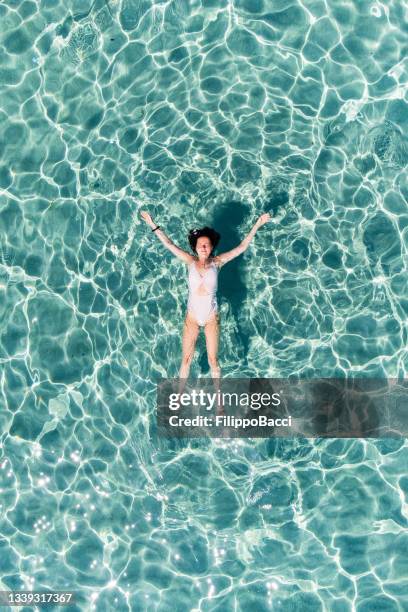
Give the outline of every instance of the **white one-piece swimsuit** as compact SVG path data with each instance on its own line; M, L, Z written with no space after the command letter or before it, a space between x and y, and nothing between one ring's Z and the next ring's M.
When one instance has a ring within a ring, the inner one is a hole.
M188 281L189 287L188 310L200 326L204 326L217 310L217 305L216 296L218 280L218 269L214 262L206 269L203 275L200 275L194 260L189 266ZM207 294L202 296L198 293L200 286L203 286Z

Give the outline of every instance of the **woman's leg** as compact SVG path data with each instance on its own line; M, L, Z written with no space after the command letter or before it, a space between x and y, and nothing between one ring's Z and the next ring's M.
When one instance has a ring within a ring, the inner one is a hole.
M220 391L220 378L221 374L217 358L219 334L219 318L216 313L206 324L204 329L205 333L208 362L210 367L211 373L214 383L215 391L216 393ZM223 409L222 402L217 400L217 414L220 415L225 414Z
M182 344L182 360L179 375L179 379L187 379L189 374L190 366L194 355L195 347L199 331L199 324L187 313L184 325Z
M204 329L205 333L206 340L207 356L212 378L216 379L220 379L220 369L218 364L217 355L218 351L219 329L219 318L216 313L206 324Z

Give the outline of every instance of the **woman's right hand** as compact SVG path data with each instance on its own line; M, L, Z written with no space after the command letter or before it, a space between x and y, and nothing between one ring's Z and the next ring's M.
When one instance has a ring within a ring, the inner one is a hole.
M147 211L141 211L141 217L146 223L148 225L151 227L154 227L155 225L150 215Z

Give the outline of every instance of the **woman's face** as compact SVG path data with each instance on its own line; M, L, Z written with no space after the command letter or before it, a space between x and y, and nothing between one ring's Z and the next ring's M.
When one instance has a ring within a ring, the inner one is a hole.
M212 250L212 244L209 238L204 236L199 238L198 239L196 245L196 251L198 255L199 256L204 257L208 257L210 254Z

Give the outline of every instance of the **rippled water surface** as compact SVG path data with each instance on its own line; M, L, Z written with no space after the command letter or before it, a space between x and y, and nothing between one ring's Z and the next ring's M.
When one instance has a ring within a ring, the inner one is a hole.
M0 460L0 573L2 589L77 590L77 610L236 611L407 611L408 446L404 440L199 440L175 443L157 438L154 420L156 377L177 375L186 295L186 271L139 220L139 211L145 207L179 246L187 248L187 230L209 223L222 233L221 251L236 246L262 211L271 211L274 221L261 229L246 254L221 270L219 297L222 327L219 359L224 377L347 376L405 377L407 372L408 114L408 10L404 0L365 1L305 0L69 0L3 0L0 5L0 357L1 437ZM204 340L200 337L192 374L208 375Z

